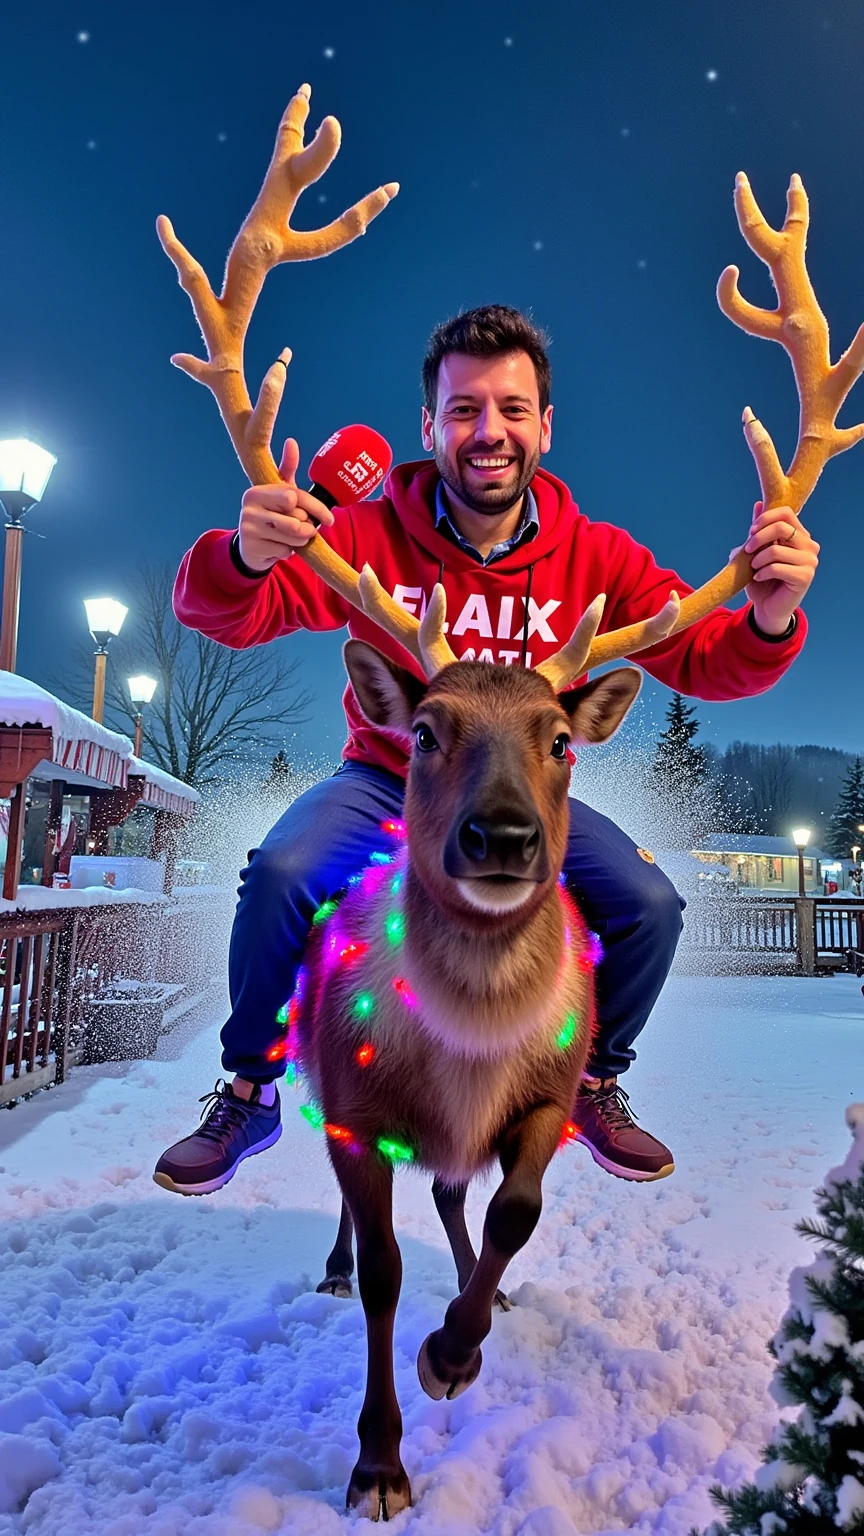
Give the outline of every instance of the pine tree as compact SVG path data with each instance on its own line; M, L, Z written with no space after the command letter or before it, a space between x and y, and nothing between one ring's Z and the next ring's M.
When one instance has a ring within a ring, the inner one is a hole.
M859 755L849 768L839 794L837 802L829 822L826 842L828 851L836 858L849 858L853 845L864 846L864 834L859 830L864 824L864 763Z
M654 782L661 793L679 800L682 795L691 796L704 781L707 775L707 766L704 749L693 745L693 741L699 729L695 706L687 704L680 693L674 693L666 714L666 730L660 735L653 764Z
M846 1117L856 1139L844 1166L832 1173L816 1197L819 1221L801 1221L796 1230L822 1245L816 1260L805 1269L794 1269L790 1281L790 1306L769 1349L777 1362L771 1393L781 1406L802 1405L797 1419L779 1426L752 1483L732 1493L715 1486L711 1495L724 1512L727 1523L713 1523L705 1536L837 1536L838 1531L864 1534L864 1104L849 1107Z
M275 800L287 802L290 797L293 769L284 750L280 749L272 761L269 775L262 785L261 790L267 797Z

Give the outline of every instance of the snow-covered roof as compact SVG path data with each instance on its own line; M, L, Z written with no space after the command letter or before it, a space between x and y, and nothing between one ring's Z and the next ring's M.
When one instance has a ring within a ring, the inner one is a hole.
M744 834L717 833L705 836L694 851L696 853L702 852L759 855L787 857L797 857L798 850L791 837ZM807 858L823 859L827 857L821 849L809 843L803 852Z
M0 670L0 726L39 726L52 730L53 750L50 760L46 759L42 776L49 777L49 767L64 768L73 780L96 787L126 787L129 773L146 780L141 803L187 816L200 797L197 791L155 765L134 756L130 739L101 725L30 680L13 673ZM42 765L38 765L34 775L39 776Z
M0 671L0 726L39 726L52 730L53 746L50 763L103 786L125 788L133 743L126 736L110 730L69 705L28 679L6 671Z
M155 765L131 755L128 761L128 771L130 775L141 775L146 779L142 803L188 816L200 796L198 791Z

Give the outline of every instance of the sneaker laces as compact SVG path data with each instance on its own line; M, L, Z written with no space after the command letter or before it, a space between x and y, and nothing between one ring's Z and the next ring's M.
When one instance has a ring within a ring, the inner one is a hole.
M257 1105L233 1095L226 1081L219 1079L212 1091L198 1099L205 1106L201 1115L201 1124L196 1135L219 1142L230 1136L235 1130L244 1128L251 1115L256 1111Z
M629 1094L616 1082L606 1087L586 1090L590 1095L592 1101L597 1107L599 1113L608 1127L613 1130L629 1129L639 1117L629 1108Z

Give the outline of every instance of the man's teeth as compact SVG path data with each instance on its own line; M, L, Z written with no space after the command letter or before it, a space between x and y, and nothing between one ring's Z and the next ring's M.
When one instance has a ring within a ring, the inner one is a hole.
M511 459L506 457L499 458L470 458L468 461L471 467L478 468L504 468L509 466Z

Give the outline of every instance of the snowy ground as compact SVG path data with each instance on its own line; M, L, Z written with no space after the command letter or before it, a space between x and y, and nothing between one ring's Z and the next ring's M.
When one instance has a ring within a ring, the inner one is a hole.
M406 1276L396 1330L397 1380L405 1419L404 1458L417 1502L392 1523L412 1536L592 1536L624 1529L678 1536L712 1518L707 1485L749 1475L775 1420L766 1343L785 1308L788 1269L811 1255L792 1225L812 1208L811 1191L848 1150L845 1105L864 1096L864 1001L855 979L672 979L649 1029L628 1086L645 1125L672 1142L678 1172L658 1185L632 1186L606 1176L578 1146L559 1153L548 1175L542 1226L507 1275L515 1309L496 1317L478 1384L454 1403L432 1403L418 1388L414 1363L419 1343L440 1320L454 1285L449 1256L426 1185L409 1172L399 1176L397 1209ZM364 1374L364 1331L360 1303L309 1294L322 1272L337 1205L321 1138L288 1106L282 1143L245 1166L221 1195L187 1201L156 1189L149 1174L162 1147L189 1130L217 1069L216 1024L201 1018L165 1042L159 1062L76 1070L66 1085L0 1116L0 1531L50 1536L252 1536L262 1531L321 1536L374 1528L342 1514ZM470 1208L476 1232L484 1193L476 1191Z

